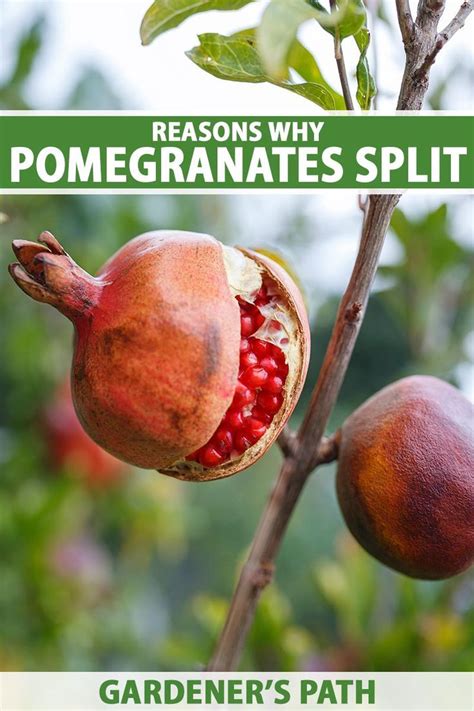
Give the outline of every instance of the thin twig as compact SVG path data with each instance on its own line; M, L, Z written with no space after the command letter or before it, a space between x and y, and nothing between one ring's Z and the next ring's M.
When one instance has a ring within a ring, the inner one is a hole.
M432 49L426 56L423 62L416 73L419 78L426 77L431 67L434 63L438 54L445 45L454 35L459 30L464 26L466 20L473 10L473 5L472 0L463 3L458 12L451 22L437 36L436 41Z
M430 69L439 50L436 46L439 44L438 25L445 8L446 0L419 0L413 40L405 45L406 61L397 107L398 110L417 110L421 109L428 86Z
M343 96L345 104L347 110L354 110L354 105L352 99L345 66L345 62L340 41L336 32L335 45L335 55L337 67L340 79Z
M392 213L399 200L399 195L374 195L369 198L369 202L363 226L362 235L356 260L348 286L341 301L332 334L312 397L305 417L298 434L300 443L298 461L304 471L310 468L315 444L320 442L332 410L337 399L364 316L371 285L375 275L379 258Z
M310 468L312 470L321 465L330 463L338 459L341 433L339 429L336 433L328 437L323 437L316 453L314 459L311 463Z
M409 0L396 0L396 5L398 21L403 41L406 46L410 44L413 38L415 27L410 7Z
M344 57L341 42L338 26L335 26L334 45L335 58L341 85L344 100L346 108L346 110L354 110L354 107L351 94L346 70ZM337 11L336 0L330 0L331 11L333 12Z
M311 471L321 464L326 464L337 460L338 456L340 437L340 430L330 436L322 438L319 446L316 450L310 467ZM277 441L285 458L289 458L294 457L297 453L300 445L297 434L287 427L280 434Z
M281 432L279 436L277 441L283 454L287 458L293 456L296 449L297 444L297 440L296 435L287 425Z
M365 218L368 206L369 199L367 195L358 194L357 198L358 202L358 206L359 208L362 212Z
M447 26L439 33L445 44L447 42L453 37L456 32L462 29L468 17L473 12L473 4L472 0L468 0L463 3L455 16Z
M399 195L372 195L364 206L364 218L358 254L349 283L340 304L332 334L305 418L291 447L291 456L285 459L273 490L270 495L257 528L247 561L243 567L228 612L225 624L208 667L212 671L233 670L237 664L262 591L272 579L275 558L297 501L314 466L338 457L339 433L329 438L323 437L330 416L339 394L362 322L385 236L392 214L399 199ZM424 77L415 76L438 41L438 24L444 10L445 0L419 0L416 31L410 45L405 44L406 60L397 109L420 109L428 87L429 66ZM406 31L406 15L402 13L401 26L402 33ZM461 17L455 24L464 20L468 13L466 9L462 9ZM448 33L451 37L457 29L455 25ZM407 7L403 0L398 0L398 5ZM284 447L288 439L284 436Z
M417 10L416 23L420 28L424 28L428 25L438 22L445 9L446 0L419 0Z

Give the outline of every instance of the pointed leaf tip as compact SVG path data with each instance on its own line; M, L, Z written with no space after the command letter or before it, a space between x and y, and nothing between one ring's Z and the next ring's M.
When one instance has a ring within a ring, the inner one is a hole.
M189 17L195 14L213 10L229 11L240 9L254 0L193 0L192 3L187 0L155 0L146 12L141 24L140 31L141 42L145 46L149 44L157 37L167 31L176 27Z

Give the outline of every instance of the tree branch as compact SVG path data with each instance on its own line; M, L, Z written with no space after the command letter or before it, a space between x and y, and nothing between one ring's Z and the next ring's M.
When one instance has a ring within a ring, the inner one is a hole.
M438 25L444 11L446 0L419 0L414 35L412 41L404 46L406 57L404 73L397 105L397 110L420 110L428 87L430 69L439 50L436 46L439 42Z
M473 4L472 0L468 0L463 3L455 16L447 26L440 33L440 37L444 40L443 45L451 39L457 31L463 28L468 16L473 12Z
M338 33L336 31L335 44L335 57L340 80L343 96L347 110L354 110L354 107L346 71L344 57Z
M283 450L288 452L262 515L246 562L242 570L230 606L225 624L208 667L210 671L233 670L237 664L262 591L271 581L274 569L274 561L293 511L310 473L315 466L337 458L339 432L327 439L323 436L330 416L338 397L361 326L387 229L400 195L372 195L362 204L364 216L359 250L349 283L341 300L332 334L307 412L296 438L285 433L280 439ZM410 23L408 0L397 0L397 10L402 36L408 38L408 29L412 33L410 41L405 42L406 60L397 109L420 109L428 87L430 65L426 66L427 59L439 43L438 25L445 6L445 0L419 0L416 25ZM462 24L471 10L471 1L463 4L457 16L446 28L448 40Z
M311 471L320 465L330 463L338 459L341 432L339 430L331 436L327 437L323 437L310 466Z
M416 23L421 29L426 29L438 24L439 20L443 13L445 8L446 0L419 0L417 12Z
M472 0L463 3L458 12L451 22L438 34L433 48L426 56L421 66L417 71L418 77L426 77L438 54L448 41L453 37L456 32L464 26L466 20L473 9Z
M295 434L287 425L282 431L278 437L277 441L284 456L285 457L291 457L296 450L297 442L297 438Z
M390 217L399 199L399 195L381 195L370 197L358 254L349 284L341 301L332 335L306 417L299 431L297 452L290 458L284 460L278 479L265 508L247 561L242 570L223 631L208 667L211 671L232 670L237 663L262 590L270 581L276 555L295 505L318 456L328 452L328 441L322 438L343 381L362 321ZM335 455L335 441L329 447Z
M403 41L406 47L410 44L414 35L415 27L409 3L409 0L396 0L396 5L398 21Z

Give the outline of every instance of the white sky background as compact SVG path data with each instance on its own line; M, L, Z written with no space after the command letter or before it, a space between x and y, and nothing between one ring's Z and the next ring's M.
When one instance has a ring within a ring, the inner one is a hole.
M0 58L0 80L11 60L11 46L19 28L26 25L42 9L51 20L50 43L42 58L42 82L31 86L31 96L38 108L56 108L85 64L94 63L102 69L121 95L127 97L127 107L178 114L203 113L318 113L322 110L302 98L273 86L225 82L205 73L186 58L183 52L197 44L197 34L212 31L228 34L256 23L267 2L260 0L234 12L211 12L194 16L177 28L159 37L151 46L144 48L140 44L139 25L151 0L1 0L1 33L3 49ZM379 108L393 109L402 69L403 50L399 35L392 32L384 22L378 22L376 27L379 85ZM471 67L474 54L472 18L463 32L459 33L445 48L434 69L434 79L441 79L457 62ZM301 38L311 49L317 48L316 55L328 80L338 87L331 36L311 21L302 26ZM473 88L454 84L448 100L451 110L469 110L472 106ZM357 56L354 43L346 39L344 47L348 67L355 67ZM459 8L460 0L447 0L446 23ZM394 1L386 3L387 11L394 12Z
M29 87L29 99L36 108L51 109L60 107L86 66L98 67L124 102L125 108L177 115L204 114L324 114L317 106L289 92L264 84L255 85L221 81L205 73L185 57L184 52L197 44L197 35L203 32L229 33L256 24L266 3L261 0L234 12L211 12L194 16L177 28L161 36L149 47L141 47L139 35L140 22L152 0L0 0L0 83L11 67L16 38L42 11L48 19L48 46L44 48ZM230 202L235 217L236 233L244 235L246 244L274 244L292 214L299 209L314 223L314 242L303 245L292 254L297 270L311 293L341 292L347 282L357 247L361 216L355 195L329 192L321 196L236 196ZM379 109L394 109L403 66L403 49L399 35L379 21L375 30L378 63ZM473 67L474 50L472 17L464 29L443 49L432 72L432 85L446 76L457 66ZM308 47L314 49L324 75L335 87L339 87L331 36L311 21L302 27L300 37ZM473 240L473 202L469 198L449 197L454 205L454 231L456 238L464 242ZM447 109L461 111L473 110L473 90L464 76L459 80L454 79L447 95ZM412 195L404 195L402 209L412 215L437 206L443 199L439 196ZM389 236L381 262L396 262L399 255L398 242ZM348 39L344 44L347 67L355 67L357 53ZM455 14L462 0L448 0L444 24ZM464 385L474 390L472 366L463 375ZM394 0L386 3L387 11L394 13ZM473 350L469 340L468 352Z

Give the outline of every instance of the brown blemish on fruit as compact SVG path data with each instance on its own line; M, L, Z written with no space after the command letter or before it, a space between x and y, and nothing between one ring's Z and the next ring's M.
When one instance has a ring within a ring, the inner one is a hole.
M222 352L222 345L220 341L220 335L219 330L214 323L210 323L204 335L204 340L206 345L204 351L204 362L203 367L199 376L199 381L201 385L205 385L215 372L218 367L219 362Z
M101 342L103 354L106 358L110 357L115 349L120 349L133 342L133 334L131 333L129 328L117 327L118 328L107 329L102 335Z

